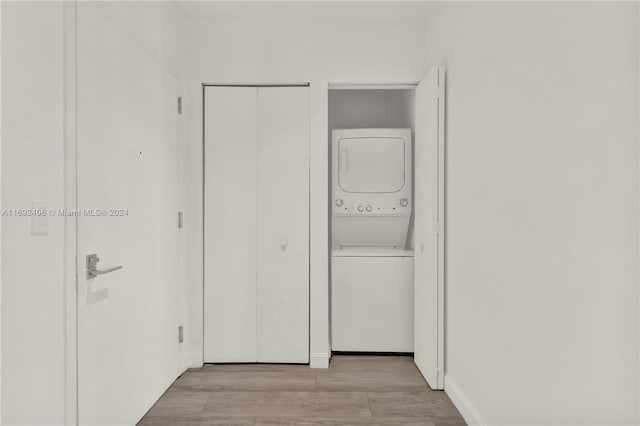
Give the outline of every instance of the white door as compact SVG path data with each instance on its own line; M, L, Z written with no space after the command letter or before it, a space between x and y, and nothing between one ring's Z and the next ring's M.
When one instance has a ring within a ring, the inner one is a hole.
M256 214L257 192L257 89L253 87L229 87L207 86L205 90L205 125L204 156L205 160L204 231L204 281L204 362L256 362L256 283L257 225Z
M307 87L242 87L206 86L205 91L205 130L204 259L205 263L204 294L204 362L265 362L308 363L309 303L309 103Z
M101 216L79 216L77 222L78 297L77 302L78 362L78 424L113 425L131 425L137 422L180 373L180 346L178 341L177 206L177 81L109 15L96 2L77 2L77 204L79 209L92 209ZM87 278L86 255L97 254L99 261L95 267L103 272L119 265L124 268Z
M415 95L415 209L414 236L415 240L414 361L432 389L444 389L444 214L444 168L445 148L444 133L445 71L443 67L432 68L418 86Z
M260 87L258 91L258 199L257 213L258 233L257 315L257 362L267 362L307 363L309 359L309 319L308 315L309 287L309 100L307 87Z

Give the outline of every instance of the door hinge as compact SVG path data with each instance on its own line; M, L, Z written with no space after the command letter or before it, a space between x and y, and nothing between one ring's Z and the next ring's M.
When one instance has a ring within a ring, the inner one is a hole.
M183 213L184 212L180 211L178 213L178 229L182 229L183 227Z
M182 98L180 95L177 99L177 106L178 114L182 114Z
M183 343L184 338L183 333L183 327L181 324L178 328L178 339L179 343Z
M434 231L436 235L441 233L441 227L440 223L436 223L434 226Z

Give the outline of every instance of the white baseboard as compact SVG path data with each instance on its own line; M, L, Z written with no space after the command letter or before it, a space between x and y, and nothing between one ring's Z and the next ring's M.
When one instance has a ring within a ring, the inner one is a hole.
M444 390L463 417L468 425L486 426L487 424L482 418L478 412L469 400L455 382L449 375L445 375L444 382Z
M192 353L185 354L187 355L183 358L183 363L184 369L191 368L199 368L203 366L203 357L201 352L192 352Z
M330 354L326 353L310 353L310 368L316 368L325 369L329 367Z

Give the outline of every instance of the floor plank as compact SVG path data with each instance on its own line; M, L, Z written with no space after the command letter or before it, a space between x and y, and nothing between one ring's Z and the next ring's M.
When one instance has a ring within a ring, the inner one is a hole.
M445 393L441 391L431 391L427 392L372 392L367 394L369 400L372 413L375 416L421 416L428 417L459 416L458 412Z
M282 371L232 371L224 370L199 373L190 371L182 375L172 386L172 390L189 391L205 391L209 392L216 391L314 391L316 384L316 372L308 368L304 370Z
M257 418L255 422L255 426L361 426L437 426L430 418L410 417L334 417L312 418L297 418Z
M199 392L177 392L169 389L154 405L146 415L145 418L158 417L177 417L186 418L198 416L208 401L211 393Z
M454 416L434 416L430 419L434 422L435 426L466 426L466 422L465 422L463 417L459 414Z
M231 417L238 416L271 417L315 417L325 415L329 413L336 416L371 416L366 393L360 392L215 392L202 411L202 416L210 415L227 416Z
M253 426L255 422L255 419L251 417L236 418L220 417L197 417L193 418L175 417L148 417L150 418L145 417L137 426Z
M351 355L347 356L332 356L329 369L319 371L368 372L372 371L403 372L411 372L409 373L420 375L419 371L415 365L411 356L392 356Z
M420 374L413 371L389 371L372 369L367 371L335 371L329 370L317 372L317 391L363 391L367 392L402 391L430 391L430 389Z

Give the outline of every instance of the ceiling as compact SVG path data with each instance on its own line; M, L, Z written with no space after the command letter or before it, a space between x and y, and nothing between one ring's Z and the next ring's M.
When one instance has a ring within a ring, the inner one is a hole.
M178 0L173 2L179 11L188 19L233 19L238 18L287 19L313 19L358 20L402 20L406 19L417 20L428 18L435 2L425 1L263 1L182 1Z

